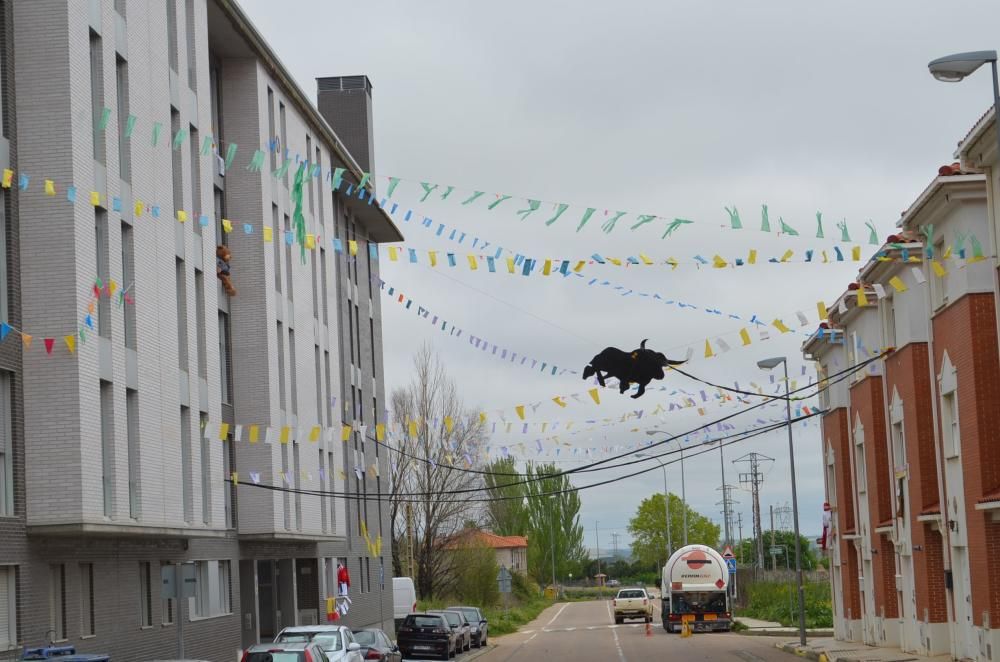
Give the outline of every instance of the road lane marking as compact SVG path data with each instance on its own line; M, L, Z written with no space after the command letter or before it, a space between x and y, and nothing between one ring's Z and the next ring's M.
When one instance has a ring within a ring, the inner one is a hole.
M557 612L549 622L547 625L550 625L556 621L556 620L567 607L568 607L570 603L565 603Z
M522 645L524 645L528 643L536 637L537 637L538 633L536 631L532 636L527 639Z
M616 626L611 626L611 629L615 645L620 662L626 662L626 660L617 633ZM610 603L606 602L609 618L613 620L613 613L611 612Z

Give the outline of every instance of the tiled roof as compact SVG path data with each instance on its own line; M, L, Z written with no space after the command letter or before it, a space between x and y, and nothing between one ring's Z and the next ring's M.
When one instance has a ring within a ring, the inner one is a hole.
M528 544L527 538L523 536L500 536L487 531L479 530L468 532L464 532L459 534L445 545L445 549L456 549L466 542L475 542L496 549L521 548L526 548Z
M980 504L987 503L996 502L1000 501L1000 488L994 490L983 495L983 497L976 502Z
M939 502L935 502L920 512L919 516L936 515L941 514L941 511Z

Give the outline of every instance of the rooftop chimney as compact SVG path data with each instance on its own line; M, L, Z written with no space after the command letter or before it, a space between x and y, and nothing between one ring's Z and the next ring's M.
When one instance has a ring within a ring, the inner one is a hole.
M371 85L366 75L342 76L318 78L318 108L320 113L336 133L364 172L372 172L374 167L374 156Z

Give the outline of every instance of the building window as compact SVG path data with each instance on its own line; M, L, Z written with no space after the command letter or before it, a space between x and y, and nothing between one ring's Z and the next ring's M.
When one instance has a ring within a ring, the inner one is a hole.
M364 580L364 576L361 572L363 568L363 564L364 558L359 556L358 559L358 573L360 576L360 592L362 593L366 592Z
M288 480L289 468L289 461L288 444L280 444L281 452L281 471L284 485L289 485L290 481ZM283 493L283 525L285 530L291 530L291 509L290 494L286 489Z
M301 481L300 444L297 442L293 442L292 447L294 482L294 486L297 491L295 494L295 526L296 530L301 531L303 522L302 515L302 494L299 492L302 488Z
M166 21L168 41L168 55L170 68L176 73L178 70L178 45L177 22L177 9L176 0L167 0L166 5Z
M151 566L151 562L139 562L139 579L140 627L152 627L152 587Z
M187 54L188 84L191 90L197 91L197 65L196 52L195 29L195 4L194 0L187 0L185 9L186 27L185 32L186 36Z
M371 592L372 588L371 572L370 563L370 558L366 556L365 561L365 571L367 588L368 592Z
M890 296L883 300L883 305L879 308L882 315L884 341L882 346L891 347L896 346L897 331L896 326L896 296Z
M318 263L316 255L314 251L310 256L311 275L312 311L314 319L319 319L319 295L318 272Z
M188 371L188 341L186 273L184 260L178 257L175 263L176 303L177 303L178 349L179 368L183 371Z
M107 212L100 208L95 208L95 233L96 267L97 276L103 286L107 288L110 279L109 230ZM100 336L111 339L111 306L110 297L106 293L98 299L98 331Z
M331 375L330 352L324 351L325 392L325 400L326 414L328 425L333 425L332 405L333 399L331 388ZM320 368L317 365L317 370Z
M280 133L281 143L280 147L282 151L281 158L283 162L285 158L285 150L288 150L287 135L286 109L284 103L279 101L279 111ZM289 185L289 180L287 171L286 171L283 178L284 187L287 189Z
M285 213L284 218L284 233L281 237L281 242L285 247L285 272L286 270L285 280L287 288L287 294L289 301L294 301L293 282L292 243L288 242L287 237L292 230L289 216Z
M217 561L197 561L195 565L198 584L195 597L190 599L192 603L191 612L195 618L205 618L226 615L232 612L231 601L231 563L228 559Z
M134 276L135 272L134 253L134 238L132 226L122 220L121 226L122 278L123 297L126 291L135 292ZM124 340L126 348L136 349L136 315L134 305L125 305L124 310Z
M205 307L206 309L204 275L202 271L196 268L194 273L196 304L196 337L197 351L198 373L200 377L207 380L207 338L206 319Z
M113 388L110 382L100 380L99 387L100 413L100 428L102 444L102 471L103 505L105 517L113 517L114 472L113 468L114 456L114 427L113 404Z
M268 133L269 143L270 167L272 172L276 170L276 154L278 150L271 143L277 137L274 107L274 94L272 89L268 86L267 91ZM274 227L277 234L277 226L276 222Z
M218 601L220 614L228 614L232 612L231 605L231 562L228 560L222 560L218 562Z
M279 407L283 412L286 408L285 366L284 337L283 323L277 321L277 353L279 397Z
M942 428L944 439L944 449L946 458L956 458L960 456L961 452L961 439L960 435L957 399L957 392L953 390L942 395Z
M212 135L216 146L215 150L216 154L222 153L222 147L225 143L220 120L222 104L221 89L219 83L221 74L219 61L216 56L210 54L209 79L209 87L211 111Z
M65 641L67 637L66 632L66 597L65 564L54 564L49 566L49 576L50 592L49 596L50 626L53 641Z
M232 359L230 343L230 328L229 315L223 311L219 311L218 316L219 350L221 401L226 404L232 404L232 391L233 387L232 378Z
M297 405L298 403L297 396L297 368L295 336L294 329L289 328L288 331L289 374L291 397L291 411L293 415L298 413Z
M225 209L225 198L224 191L218 187L213 185L213 199L215 218L216 238L219 244L224 245L228 245L228 233L224 230L222 222L227 216ZM220 139L215 138L216 142Z
M319 146L317 146L315 150L315 158L314 171L322 173L322 154ZM320 193L318 196L319 216L318 214L320 225L325 225L323 200L322 187L320 187ZM313 177L310 177L310 182L312 182Z
M209 525L211 521L211 497L212 493L211 464L211 433L207 430L208 418L207 412L200 412L200 449L202 504L202 521L205 525Z
M180 406L180 434L182 475L181 479L183 512L184 520L189 524L193 522L192 469L191 424L190 409L185 406Z
M114 8L122 18L126 18L126 10L127 0L114 0Z
M171 169L173 187L172 190L172 199L175 215L177 210L185 210L183 193L184 191L182 154L180 149L171 149ZM171 136L176 136L181 128L180 114L178 110L171 108Z
M319 252L320 256L320 272L321 294L321 301L323 317L323 324L329 325L328 302L327 267L327 259L325 249L320 248Z
M125 136L129 112L128 81L128 70L127 61L116 55L116 88L118 123L118 145L119 171L121 180L128 182L131 181L131 166L130 145L131 139Z
M105 164L105 132L99 129L104 110L104 89L102 39L95 31L90 30L90 71L93 141L93 158L101 164Z
M175 606L175 598L163 598L161 601L161 625L170 625L174 623ZM164 561L160 561L161 577L164 569L173 566L170 562ZM171 568L171 572L180 572L180 568ZM181 577L177 577L178 583ZM179 584L176 589L180 590Z
M18 643L17 631L16 566L0 566L0 652L16 648Z
M306 170L304 174L307 179L308 192L309 202L308 200L310 214L313 215L315 210L314 205L314 190L313 179L310 175L311 168L308 162L310 154L312 153L312 139L308 134L306 137L306 146L304 160L305 162L300 166Z
M223 481L230 481L234 464L234 436L231 431L227 436L222 453L223 459ZM235 496L235 486L228 482L224 488L224 515L226 528L234 528L234 509L233 505Z
M14 515L13 446L12 417L12 376L10 372L0 371L0 517L9 517ZM4 634L0 630L0 637Z
M318 460L320 492L324 492L328 491L327 486L328 483L326 478L327 474L327 469L325 466L325 453L321 448L318 452ZM327 499L321 497L321 524L323 533L328 533L328 506Z
M281 227L279 223L279 211L277 205L272 204L272 242L274 253L274 278L276 291L282 292L281 263L281 250L282 242Z
M6 251L7 243L7 224L6 199L4 191L0 190L0 321L6 322L9 321L8 307L9 295L9 287L7 269L7 255ZM2 48L0 48L0 56L2 56Z
M195 233L201 235L203 230L199 215L204 214L205 208L202 199L201 183L200 144L200 138L198 130L191 124L189 130L190 171L191 187L191 206L190 215L194 224Z
M140 491L140 452L138 394L136 390L126 388L126 411L127 445L130 515L134 519L138 519L141 514Z
M856 443L855 450L855 461L856 467L858 492L863 493L867 491L867 478L865 452L863 441Z

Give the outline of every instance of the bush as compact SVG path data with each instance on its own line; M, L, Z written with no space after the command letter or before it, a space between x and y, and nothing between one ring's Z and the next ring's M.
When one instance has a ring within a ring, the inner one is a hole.
M797 590L795 584L780 582L758 582L747 584L744 589L748 606L741 610L741 615L752 618L780 623L784 626L793 627L797 624ZM805 584L806 628L832 628L833 620L830 584L826 581Z
M518 601L528 601L538 598L542 593L541 589L536 582L522 573L514 572L512 575L512 594Z
M496 604L499 598L499 592L497 580L498 568L494 551L489 547L478 545L470 545L454 551L453 561L456 575L455 596L460 601L467 604L487 606Z

